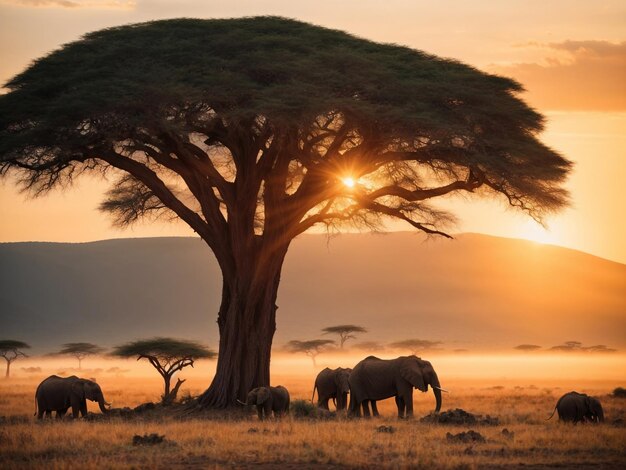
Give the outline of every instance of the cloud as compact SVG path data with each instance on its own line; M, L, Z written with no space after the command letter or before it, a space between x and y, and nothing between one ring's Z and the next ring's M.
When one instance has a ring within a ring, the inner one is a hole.
M107 9L125 9L130 10L136 8L136 1L132 0L62 0L0 0L0 3L9 4L17 6L28 7L57 8L84 8Z
M533 49L542 57L536 62L505 65L495 65L488 67L490 71L514 78L523 84L528 92L526 99L535 107L546 110L626 111L626 41L619 43L593 40L585 41L568 41L556 43L527 43L517 47Z

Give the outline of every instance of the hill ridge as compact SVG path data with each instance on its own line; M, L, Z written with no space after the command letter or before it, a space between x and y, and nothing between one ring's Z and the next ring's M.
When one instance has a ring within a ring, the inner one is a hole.
M278 347L292 339L318 338L322 327L339 323L361 323L371 331L359 339L388 342L414 337L442 341L445 349L511 348L519 343L535 343L547 347L571 340L620 348L626 346L626 298L626 265L568 248L478 234L459 234L453 241L423 238L410 231L381 234L343 234L329 239L323 234L306 234L296 238L286 258L278 300L277 329L274 345ZM0 243L0 329L4 336L32 343L33 352L54 350L60 343L83 340L109 345L139 337L162 335L182 336L217 345L217 328L215 323L221 292L221 276L213 255L202 240L193 236L113 239L83 243L23 242Z

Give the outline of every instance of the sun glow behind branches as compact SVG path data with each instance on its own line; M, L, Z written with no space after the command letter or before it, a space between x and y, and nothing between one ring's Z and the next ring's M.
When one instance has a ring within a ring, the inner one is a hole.
M351 177L346 177L342 179L343 184L347 187L350 188L354 188L355 184L356 186L356 181Z

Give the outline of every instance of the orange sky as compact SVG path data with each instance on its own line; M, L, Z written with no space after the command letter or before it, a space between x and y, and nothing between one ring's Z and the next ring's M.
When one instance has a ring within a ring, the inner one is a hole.
M297 1L276 0L220 1L181 0L174 2L151 0L0 0L0 81L5 82L35 59L86 32L114 25L181 16L210 18L269 14L285 16L347 31L372 40L398 43L443 56L456 58L484 70L512 76L522 82L529 91L523 97L548 116L548 126L541 139L577 163L568 185L573 195L573 207L548 220L551 229L547 232L533 222L508 210L502 201L479 202L453 199L445 202L456 208L461 219L458 230L537 240L562 245L626 263L626 198L620 189L626 177L626 3L622 1L595 1L554 0L549 2L534 0L498 2L488 1L421 1L395 0ZM30 200L19 194L10 181L0 181L0 241L50 240L55 241L83 241L122 237L176 235L188 235L192 232L182 225L145 224L123 231L111 228L109 221L95 210L107 185L100 181L84 179L71 191L54 193L42 199Z

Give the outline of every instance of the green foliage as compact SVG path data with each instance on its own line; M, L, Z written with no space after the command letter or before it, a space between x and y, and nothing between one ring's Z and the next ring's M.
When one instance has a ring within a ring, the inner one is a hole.
M349 139L369 143L359 153L359 172L374 171L385 163L408 157L380 157L385 152L419 151L411 160L449 177L467 178L468 184L453 187L473 191L476 187L505 194L510 203L537 218L566 204L567 192L555 184L562 182L571 167L569 162L534 138L543 127L543 118L515 96L522 87L512 79L486 74L464 64L395 45L375 43L334 30L273 16L223 20L176 19L117 27L94 32L38 60L6 84L10 92L0 97L0 162L0 173L14 168L21 173L24 185L39 193L85 172L111 165L130 171L128 166L104 157L113 149L117 151L133 142L156 146L147 138L202 132L208 145L223 142L220 132L234 124L244 143L251 123L269 123L270 136L278 137L293 128L304 139L314 123L333 116L354 130ZM132 222L145 211L162 209L163 196L129 179L120 182L103 208L120 213L120 223ZM359 208L372 214L408 221L408 214L420 210L423 217L442 222L443 214L428 210L414 200L388 209L362 200ZM400 172L380 172L376 177L412 191L421 184L414 169L406 168ZM411 224L424 231L433 230L431 221ZM387 194L389 198L404 196L402 190ZM468 176L454 166L473 169ZM321 139L317 145L328 148L329 143ZM337 219L354 218L352 211ZM181 215L170 203L164 205ZM133 177L146 182L134 172Z
M166 337L158 337L150 339L139 340L115 347L111 355L122 357L136 357L140 356L147 357L153 357L169 360L180 358L191 358L195 359L206 358L211 359L217 356L215 352L203 345L197 342L186 340L175 339Z

